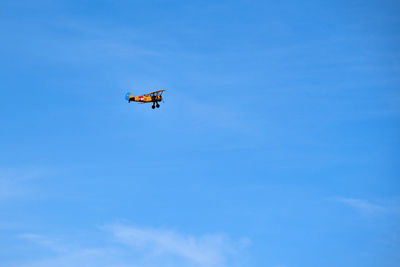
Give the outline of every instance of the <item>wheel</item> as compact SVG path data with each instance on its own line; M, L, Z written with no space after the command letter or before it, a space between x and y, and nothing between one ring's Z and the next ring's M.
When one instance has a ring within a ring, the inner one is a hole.
M152 105L152 109L155 109L155 107L156 106Z
M159 108L161 106L157 103L156 107Z

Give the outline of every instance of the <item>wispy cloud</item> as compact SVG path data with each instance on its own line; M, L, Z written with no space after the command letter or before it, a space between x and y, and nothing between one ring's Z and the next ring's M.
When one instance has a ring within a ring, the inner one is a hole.
M67 240L63 238L50 238L43 235L28 233L21 234L17 237L48 251L45 255L53 255L48 257L23 264L19 263L18 266L33 267L39 266L43 267L52 266L96 266L100 267L119 266L211 266L219 267L224 266L231 266L232 259L242 254L243 250L249 243L248 239L234 240L223 234L204 235L196 236L183 234L172 230L149 228L142 228L118 224L101 227L101 231L97 231L96 239L104 240L94 245L86 245L88 240ZM107 238L111 234L112 239Z
M21 263L21 262L13 264L14 263L9 263L3 266L34 267L52 267L56 266L61 267L68 267L72 266L79 267L137 267L142 265L131 264L129 263L122 263L119 256L113 250L109 249L100 249L82 248L80 249L70 250L53 257L46 257L39 260L29 262Z
M188 116L189 122L192 120L196 130L202 130L210 128L214 129L217 128L222 128L234 130L238 132L248 132L246 129L249 127L248 120L246 120L247 114L236 109L229 108L228 106L214 103L210 102L200 101L192 99L187 98L183 101L183 105L179 111L185 110L185 111Z
M220 234L214 235L208 235L197 237L181 234L170 230L148 229L124 226L125 225L112 225L107 227L113 234L117 240L125 244L134 248L141 248L153 255L174 255L203 266L218 266L225 263L227 256L248 243L245 239L238 242L233 242L225 236Z
M54 240L53 240L41 235L28 233L23 233L25 234L20 234L19 233L18 238L22 239L27 240L34 243L47 248L56 252L65 252L68 250L62 246Z
M391 205L386 205L373 203L367 200L354 198L336 197L338 198L332 198L336 201L345 204L363 214L370 215L392 214L400 214L400 210L398 207Z
M0 200L5 198L18 197L22 197L30 194L32 190L31 186L28 186L31 181L50 173L51 170L40 167L24 167L16 169L10 168L0 168Z

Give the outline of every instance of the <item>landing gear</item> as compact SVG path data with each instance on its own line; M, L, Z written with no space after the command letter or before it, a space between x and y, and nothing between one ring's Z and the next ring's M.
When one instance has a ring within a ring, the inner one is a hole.
M152 108L153 109L155 109L155 105L153 103Z
M156 106L158 108L161 106L157 103Z

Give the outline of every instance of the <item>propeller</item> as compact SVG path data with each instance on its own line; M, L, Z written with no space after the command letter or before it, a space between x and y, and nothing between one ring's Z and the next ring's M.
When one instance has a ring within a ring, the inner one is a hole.
M130 98L131 93L129 92L127 92L125 96L125 99L130 102L129 100Z

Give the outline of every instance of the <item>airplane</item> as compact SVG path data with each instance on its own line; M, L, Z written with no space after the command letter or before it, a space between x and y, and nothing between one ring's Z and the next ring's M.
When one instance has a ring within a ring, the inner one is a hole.
M157 90L159 91L152 92L139 96L133 96L130 92L126 93L125 98L128 102L135 101L133 102L137 102L141 104L148 103L153 103L152 108L153 110L156 106L158 108L160 107L159 102L163 100L162 93L167 90Z

